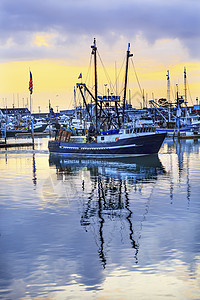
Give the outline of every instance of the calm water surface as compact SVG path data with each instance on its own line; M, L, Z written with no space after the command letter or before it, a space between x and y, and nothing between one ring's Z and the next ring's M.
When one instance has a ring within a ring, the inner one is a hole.
M28 149L0 151L0 299L171 299L200 299L200 164L199 141L188 140L179 142L170 140L165 142L158 156L152 156L128 160L107 161L83 160L70 160L64 157L49 156L47 149L47 140L38 138L35 151Z

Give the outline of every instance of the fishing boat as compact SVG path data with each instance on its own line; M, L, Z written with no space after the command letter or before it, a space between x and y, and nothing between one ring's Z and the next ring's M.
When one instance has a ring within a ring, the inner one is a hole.
M197 137L199 129L200 123L200 116L196 114L197 115L191 114L191 113L187 105L187 95L186 72L186 68L184 68L184 85L185 95L180 97L178 89L178 83L176 86L177 89L176 94L176 99L174 103L170 101L170 81L169 72L168 70L167 77L168 88L167 92L168 96L168 100L163 98L159 99L157 104L154 100L150 100L150 102L154 107L161 117L164 122L160 122L159 126L156 127L156 131L161 133L162 132L166 132L168 136L171 136L181 138L181 137L185 138L189 137L193 138L193 136ZM173 113L171 109L172 106L174 106ZM158 110L157 107L164 110ZM185 107L181 106L185 103Z
M128 49L126 55L125 83L124 87L123 104L122 109L119 109L120 101L120 96L98 96L97 81L97 52L96 39L91 47L94 58L95 90L95 94L94 96L84 83L78 83L77 87L79 90L91 122L91 127L89 128L87 136L78 142L74 141L70 131L66 130L60 130L57 134L54 140L50 140L48 144L49 153L57 153L67 155L71 157L93 157L97 158L102 157L126 157L142 155L155 154L159 151L167 133L157 133L153 127L139 127L125 128L126 120L125 109L127 85L128 67L129 58L133 55L130 52L130 44L128 44ZM86 91L94 102L94 115L91 114L90 107L86 102L85 93Z

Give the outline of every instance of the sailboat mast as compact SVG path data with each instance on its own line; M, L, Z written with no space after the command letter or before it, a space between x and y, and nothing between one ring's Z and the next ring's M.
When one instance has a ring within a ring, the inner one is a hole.
M127 85L128 71L128 67L129 57L133 56L133 54L130 54L130 43L128 43L128 47L126 59L126 63L125 78L124 92L123 101L123 123L124 125L125 111L126 97Z
M92 53L94 56L94 68L95 84L95 111L96 121L95 123L96 127L96 131L98 131L98 123L97 114L97 110L98 94L97 96L98 92L97 79L97 54L96 56L97 49L96 44L96 40L94 37L94 43L91 47L92 49Z

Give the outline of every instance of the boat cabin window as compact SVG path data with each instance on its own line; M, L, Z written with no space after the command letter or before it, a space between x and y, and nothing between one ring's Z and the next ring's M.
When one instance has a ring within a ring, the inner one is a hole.
M101 137L101 140L104 140L104 137Z

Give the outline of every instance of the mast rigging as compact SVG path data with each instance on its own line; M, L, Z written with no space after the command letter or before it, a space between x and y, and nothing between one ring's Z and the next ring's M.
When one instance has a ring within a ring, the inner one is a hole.
M129 57L131 57L134 55L130 53L130 43L128 43L128 48L126 58L126 63L125 78L124 92L123 101L123 125L124 127L125 115L125 111L126 97L127 85L128 73L128 69Z

